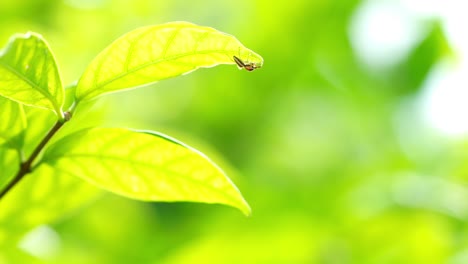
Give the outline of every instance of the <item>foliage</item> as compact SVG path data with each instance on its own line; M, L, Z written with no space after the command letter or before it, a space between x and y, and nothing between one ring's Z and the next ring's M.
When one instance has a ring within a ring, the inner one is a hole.
M250 209L238 190L222 170L202 153L161 133L120 128L79 128L79 122L75 125L73 115L79 115L82 103L107 93L132 88L187 73L201 67L210 67L222 64L235 64L233 57L242 54L261 66L261 57L243 46L236 38L213 29L184 22L175 22L137 29L121 37L102 52L97 57L87 68L76 86L71 86L66 94L61 82L58 68L49 46L39 34L34 33L18 34L12 37L0 58L0 104L2 125L0 130L2 138L0 167L2 187L0 206L0 244L4 244L36 225L49 223L68 213L97 196L96 188L76 179L82 179L105 190L136 199L150 201L187 201L224 204L239 208L246 214L250 214ZM27 121L33 117L25 113L33 112L45 116L51 112L39 113L33 107L50 109L56 116L56 124L51 129L48 122L31 124ZM24 139L29 130L46 131L50 128L49 132ZM54 138L65 123L68 128L58 138ZM62 111L66 99L70 110ZM28 144L37 146L31 151L27 148ZM55 142L48 144L53 137Z
M13 33L31 30L43 33L53 48L64 83L71 83L79 78L96 54L123 33L140 26L183 20L211 26L237 36L248 47L259 51L268 62L262 69L251 73L233 71L233 65L198 70L195 74L170 79L144 88L103 96L97 101L84 101L71 120L51 139L51 145L72 133L103 123L100 127L131 127L139 131L149 129L168 134L200 150L222 167L239 188L252 208L252 216L244 218L230 208L200 203L147 203L106 193L58 221L35 229L8 248L0 247L0 262L13 263L188 263L346 263L369 264L392 263L467 263L468 228L467 145L466 136L448 136L428 125L427 110L441 115L457 105L455 99L443 107L429 108L426 104L434 87L463 58L453 52L457 32L447 30L447 25L463 25L456 17L448 22L430 14L451 10L446 8L432 9L430 2L416 4L412 1L309 1L305 0L287 1L245 0L231 1L158 1L136 0L132 1L25 0L2 2L0 10L0 40L4 45ZM398 55L384 43L374 46L370 34L361 40L361 49L357 49L354 35L366 31L354 26L362 11L378 11L375 6L388 7L394 13L378 13L377 20L363 24L386 40L406 42ZM53 126L56 116L43 117L44 110L24 107L29 129L23 137L28 146L37 144L37 135L44 135L47 131L31 130L35 123ZM464 91L464 81L445 83L436 94L437 99L449 95L452 88L458 86ZM15 150L0 150L2 163L18 162ZM13 230L15 222L36 218L29 214L8 222L7 230ZM361 51L374 52L374 65L361 58ZM84 196L93 194L94 185L80 185ZM40 246L25 246L32 236ZM78 190L71 181L65 191ZM401 6L409 3L412 9L401 10ZM466 123L463 117L456 120L456 124ZM377 22L387 19L391 23L383 25ZM400 30L411 33L401 38ZM51 231L47 236L40 232L45 229ZM68 177L82 183L78 177Z

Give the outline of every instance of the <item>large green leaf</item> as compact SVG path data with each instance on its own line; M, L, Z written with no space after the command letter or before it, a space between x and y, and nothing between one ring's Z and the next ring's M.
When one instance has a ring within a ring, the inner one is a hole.
M58 116L62 117L61 111L64 98L63 88L55 60L53 55L48 45L42 37L35 33L26 33L13 36L7 46L0 55L0 95L21 103L37 107L49 109L55 112Z
M251 210L235 186L220 169L201 153L183 144L163 135L152 132L139 132L118 128L94 128L80 131L63 138L50 146L43 157L43 161L49 164L56 170L82 178L98 186L121 195L137 199L155 201L187 201L224 204L236 207L248 214Z
M26 117L22 106L16 102L10 100L0 96L0 146L4 145L18 150L21 149L23 142L24 131L26 127Z
M243 46L235 37L221 32L209 27L204 27L185 22L173 22L165 24L140 28L130 32L118 39L97 56L87 68L79 81L76 95L78 100L90 99L105 93L136 87L190 72L201 67L212 67L219 64L235 64L232 56L237 56L246 62L254 64L259 68L264 60L257 54Z

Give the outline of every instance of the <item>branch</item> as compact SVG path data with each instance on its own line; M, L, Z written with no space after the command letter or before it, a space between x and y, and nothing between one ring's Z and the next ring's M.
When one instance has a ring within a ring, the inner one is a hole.
M46 145L50 140L59 130L71 117L71 112L64 112L64 120L58 120L55 124L38 145L34 150L28 159L20 164L20 169L16 175L0 193L0 200L17 184L29 173L31 172L31 167L34 161Z

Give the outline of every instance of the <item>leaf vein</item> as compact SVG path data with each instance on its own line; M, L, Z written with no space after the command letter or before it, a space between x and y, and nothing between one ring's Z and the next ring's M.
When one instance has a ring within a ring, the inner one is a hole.
M125 72L120 73L106 80L105 80L98 84L94 84L96 89L106 86L124 76L138 71L158 63L167 61L174 60L187 56L189 56L199 54L223 54L228 55L233 53L235 51L230 51L224 50L218 49L220 50L213 50L199 51L195 53L193 51L179 54L164 58L160 58L148 61L148 62L132 68ZM86 95L90 93L93 91L89 91ZM196 66L194 66L194 68L199 68ZM234 64L234 62L231 63Z
M172 174L185 181L191 182L195 185L198 185L208 189L216 191L218 194L220 193L227 198L231 198L234 197L230 194L228 195L223 189L217 188L211 185L206 184L206 181L202 181L192 178L188 177L182 173L170 169L159 167L153 164L149 164L144 162L125 159L127 158L112 156L101 156L88 154L76 153L70 153L65 157L62 156L60 159L70 159L77 163L83 163L81 162L76 162L80 159L94 159L94 160L98 159L112 160L127 164L133 165L139 165L143 167L156 168L164 172L168 176ZM89 177L85 178L93 179ZM93 175L88 173L87 173L89 175ZM212 178L211 176L207 178Z

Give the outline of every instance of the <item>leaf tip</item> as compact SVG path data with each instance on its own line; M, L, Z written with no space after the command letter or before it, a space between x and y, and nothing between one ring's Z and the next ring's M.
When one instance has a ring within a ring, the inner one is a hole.
M244 200L241 208L239 208L243 214L247 217L250 217L252 214L252 210L248 203Z

